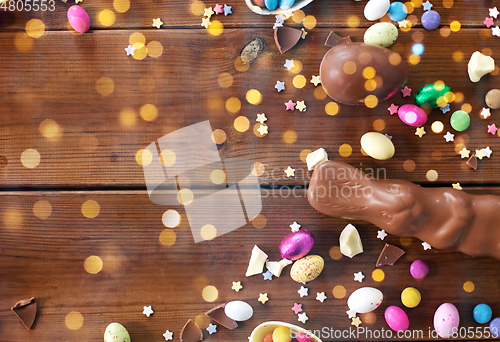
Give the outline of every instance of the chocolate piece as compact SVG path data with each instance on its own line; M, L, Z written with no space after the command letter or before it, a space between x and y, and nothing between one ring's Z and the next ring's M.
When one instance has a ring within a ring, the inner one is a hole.
M190 319L186 322L180 333L180 341L183 342L195 342L203 340L203 333L201 329Z
M16 303L11 309L19 318L28 331L30 330L35 320L36 316L37 309L37 305L34 297L29 298L21 300Z
M351 43L350 35L342 38L336 34L332 31L331 31L326 40L324 44L324 45L328 47L333 47L342 44Z
M256 37L248 43L242 50L240 55L245 58L248 59L249 63L251 63L258 57L265 47L266 43L263 39L259 37Z
M388 265L392 266L401 256L405 254L405 251L398 247L394 245L386 243L380 254L376 263L376 267L385 266L383 265Z
M279 26L274 29L274 39L277 47L280 53L283 54L292 48L297 44L300 39L302 35L302 31L294 28L288 27Z
M412 236L428 243L434 248L443 249L456 249L471 256L491 256L500 259L500 196L488 195L473 195L451 188L424 188L405 180L378 180L347 164L334 161L325 161L317 166L314 170L307 194L310 204L319 211L327 215L371 222L388 233L400 236Z
M231 330L237 328L238 326L237 322L226 315L224 311L225 305L225 303L224 303L213 308L206 312L205 311L205 315L209 316L213 320L226 328Z
M478 163L477 162L477 158L474 153L467 161L466 164L468 166L475 170L477 170Z

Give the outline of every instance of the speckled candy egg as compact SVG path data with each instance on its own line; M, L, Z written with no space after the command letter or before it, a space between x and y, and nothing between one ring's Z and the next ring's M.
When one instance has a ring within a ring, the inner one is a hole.
M279 248L282 258L290 260L296 260L301 258L309 253L313 246L315 241L313 234L307 230L300 230L286 236L282 241Z
M417 106L412 104L406 104L401 106L398 111L398 115L401 120L408 125L416 127L421 126L427 121L427 115L424 110Z
M371 287L363 287L354 291L349 297L347 303L349 309L353 310L358 313L366 313L370 312L374 310L381 304L383 299L383 295L381 291L375 288Z
M453 333L454 329L458 329L460 319L458 310L453 304L449 303L443 303L436 311L434 315L434 328L437 332L438 335L442 338L446 338L450 337Z
M390 7L390 0L369 0L365 6L364 11L364 15L366 19L370 21L374 21L379 19L383 17L388 11Z
M322 271L324 267L324 261L322 257L318 255L310 255L296 261L291 268L290 275L293 280L297 282L308 282L313 280L319 276Z
M404 311L400 308L396 306L389 306L385 311L384 316L386 321L390 328L396 331L404 331L408 329L409 325L409 321L408 317Z
M90 27L90 20L88 15L85 10L81 7L77 5L73 5L68 9L67 13L67 17L70 24L77 32L83 33L88 31Z
M379 22L369 27L366 31L364 35L364 42L367 44L379 46L383 47L387 47L393 44L397 40L398 36L398 30L394 24L386 22Z
M130 336L128 332L124 326L119 323L115 322L113 322L108 325L105 330L104 337L104 342L130 342Z

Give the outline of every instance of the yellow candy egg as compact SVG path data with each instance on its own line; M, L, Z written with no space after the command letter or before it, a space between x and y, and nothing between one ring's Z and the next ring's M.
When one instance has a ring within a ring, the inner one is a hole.
M412 287L408 287L403 290L401 294L401 298L402 304L409 308L413 308L419 305L419 304L421 300L421 295L419 291L416 288Z
M292 335L289 328L284 326L281 326L276 328L273 332L272 337L273 342L291 342L292 340Z

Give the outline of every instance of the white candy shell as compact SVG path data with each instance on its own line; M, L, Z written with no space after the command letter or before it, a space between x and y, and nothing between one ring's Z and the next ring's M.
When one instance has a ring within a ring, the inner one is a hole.
M381 304L383 299L383 295L381 291L375 288L371 287L363 287L354 291L349 297L347 303L349 309L354 311L358 313L366 313L370 312L374 310Z

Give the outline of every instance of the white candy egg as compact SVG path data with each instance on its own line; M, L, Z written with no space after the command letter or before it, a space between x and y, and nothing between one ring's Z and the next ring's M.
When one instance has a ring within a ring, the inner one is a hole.
M113 322L108 325L105 330L104 337L104 342L114 342L118 341L123 342L130 342L130 337L128 332L124 326L119 323L115 322Z
M349 309L354 311L358 313L366 313L370 312L374 310L381 304L383 299L383 295L381 291L375 288L371 287L363 287L354 291L349 297L347 303Z
M370 21L374 21L379 19L383 17L388 11L390 7L390 0L370 0L365 6L364 11L364 15L366 19Z
M227 316L232 319L236 321L245 321L251 318L253 314L253 309L247 302L237 300L229 302L225 305L224 311Z

